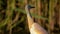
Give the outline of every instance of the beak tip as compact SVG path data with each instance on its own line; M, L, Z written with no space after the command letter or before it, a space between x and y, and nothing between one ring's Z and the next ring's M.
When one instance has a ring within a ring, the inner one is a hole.
M36 7L32 7L30 8L34 8Z

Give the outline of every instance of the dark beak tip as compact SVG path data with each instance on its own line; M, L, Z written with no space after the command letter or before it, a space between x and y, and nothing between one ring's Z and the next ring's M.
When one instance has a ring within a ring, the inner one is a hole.
M32 8L36 8L34 7L29 7Z
M31 7L34 8L36 7Z

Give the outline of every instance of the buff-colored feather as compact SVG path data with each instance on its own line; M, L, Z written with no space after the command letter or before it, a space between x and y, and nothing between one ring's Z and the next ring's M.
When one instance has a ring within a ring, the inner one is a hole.
M30 32L30 34L48 34L46 30L39 25L39 24L34 22L30 15L28 8L28 5L26 5L25 8L27 15L28 24Z

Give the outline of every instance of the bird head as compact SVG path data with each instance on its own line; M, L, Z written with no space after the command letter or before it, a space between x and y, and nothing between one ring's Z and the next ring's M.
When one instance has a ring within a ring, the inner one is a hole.
M31 9L36 7L30 5L26 5L25 8L26 14L30 16L31 17L32 17L30 12L30 8Z
M26 13L29 14L30 14L30 9L35 8L35 7L30 5L26 5L25 8Z
M26 11L31 11L29 10L36 7L30 5L26 5L25 8Z

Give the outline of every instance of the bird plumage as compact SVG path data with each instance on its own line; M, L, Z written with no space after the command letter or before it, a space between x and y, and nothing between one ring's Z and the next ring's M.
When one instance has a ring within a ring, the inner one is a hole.
M43 28L37 23L35 23L30 15L29 11L30 11L31 8L35 8L30 6L31 5L26 5L25 8L27 15L28 24L30 32L30 34L48 34L46 30ZM29 9L29 7L30 7L30 8Z
M34 23L33 25L32 23L32 26L30 30L31 34L47 34L47 33L38 23Z

